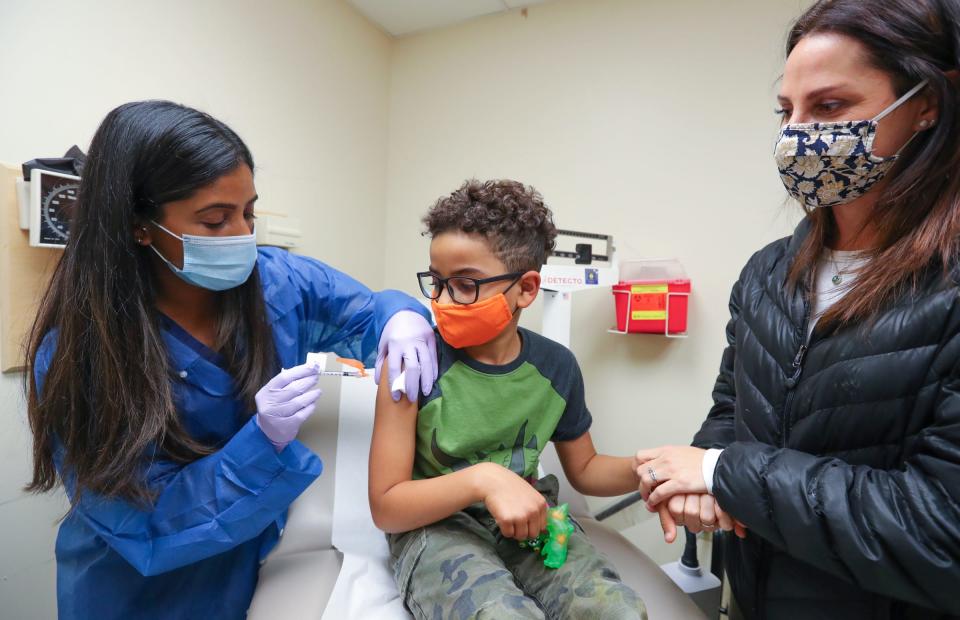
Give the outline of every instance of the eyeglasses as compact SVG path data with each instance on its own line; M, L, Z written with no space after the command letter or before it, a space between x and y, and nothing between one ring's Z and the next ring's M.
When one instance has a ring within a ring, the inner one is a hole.
M492 277L480 279L463 276L452 276L444 279L430 271L417 273L420 288L424 296L432 300L438 300L445 287L453 302L462 305L468 305L476 302L479 298L480 285L499 281L514 280L503 292L508 291L520 278L526 272L513 272Z

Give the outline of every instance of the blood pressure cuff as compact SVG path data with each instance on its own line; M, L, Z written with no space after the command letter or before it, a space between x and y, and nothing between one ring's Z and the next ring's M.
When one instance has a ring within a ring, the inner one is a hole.
M78 146L73 145L65 154L62 158L37 158L24 163L22 165L23 176L24 180L29 181L32 169L37 169L77 176L82 176L82 171L86 160L86 156Z

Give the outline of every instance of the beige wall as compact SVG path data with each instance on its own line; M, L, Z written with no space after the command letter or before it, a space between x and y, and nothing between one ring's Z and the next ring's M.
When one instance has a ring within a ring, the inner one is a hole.
M205 110L231 125L250 146L256 162L260 209L282 211L301 217L304 235L302 252L320 257L379 287L384 257L379 243L359 247L354 236L343 234L364 221L364 235L382 238L386 157L385 153L390 39L341 0L283 0L276 2L209 0L200 3L187 0L135 2L104 0L82 2L40 0L28 2L0 2L0 154L1 160L17 162L40 155L58 155L74 142L85 148L102 117L117 104L137 99L166 98ZM75 51L64 50L63 40L74 41Z
M280 210L301 217L304 235L302 252L327 260L373 286L381 287L384 256L381 243L361 243L360 238L381 240L385 199L388 77L391 40L340 0L228 0L66 1L0 2L0 160L18 163L35 156L58 156L74 142L85 148L102 117L119 103L146 98L166 98L203 109L230 124L248 142L257 163L258 208ZM64 511L60 494L33 498L19 493L29 471L29 441L18 375L0 375L0 402L6 403L0 425L0 549L0 616L7 618L54 618L53 522Z
M763 0L715 1L561 0L531 8L527 19L515 12L399 40L395 45L391 78L386 281L414 293L414 272L426 267L428 240L419 237L419 218L433 201L468 178L511 177L534 185L542 192L562 228L614 234L622 258L678 257L694 282L688 339L680 341L654 336L618 336L605 333L613 320L613 299L608 289L576 295L571 345L583 368L598 450L615 454L632 454L637 448L690 441L711 404L710 394L723 347L729 289L751 252L790 231L797 214L787 207L771 156L778 123L773 113L785 31L806 0ZM670 561L681 551L663 546L654 520L647 520L630 534L659 561ZM538 307L523 322L539 329Z

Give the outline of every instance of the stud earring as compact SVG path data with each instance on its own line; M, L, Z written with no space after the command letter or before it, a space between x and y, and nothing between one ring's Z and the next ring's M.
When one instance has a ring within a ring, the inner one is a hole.
M929 121L925 119L920 121L919 126L920 129L926 129L929 125Z

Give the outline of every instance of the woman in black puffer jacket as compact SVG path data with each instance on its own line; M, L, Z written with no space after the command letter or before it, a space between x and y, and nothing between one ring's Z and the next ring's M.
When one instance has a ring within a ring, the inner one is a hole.
M691 530L734 529L738 536L727 536L726 568L739 607L747 618L933 618L960 615L960 111L960 0L820 0L799 19L789 36L780 100L783 123L775 157L785 186L808 214L791 237L769 245L751 258L733 289L725 350L710 412L691 447L665 447L637 453L638 472L649 509L658 509L669 540L676 521Z

